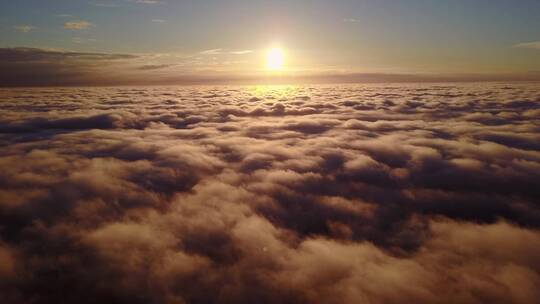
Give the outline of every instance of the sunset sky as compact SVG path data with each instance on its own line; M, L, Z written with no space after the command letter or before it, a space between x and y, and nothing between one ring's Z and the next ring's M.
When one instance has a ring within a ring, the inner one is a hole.
M0 304L447 304L539 304L540 293L540 0L10 0L0 0Z
M23 0L19 1L2 1L0 6L0 51L3 71L0 77L4 84L17 84L50 82L53 77L59 83L106 83L112 80L141 82L151 76L153 82L171 82L283 77L337 77L342 80L360 78L364 73L383 80L406 75L423 78L461 75L455 79L484 78L535 79L540 77L540 2L535 0L509 1L498 0L492 1L438 1L416 0L408 1L318 0L192 1L123 0L107 1L68 0L40 1ZM267 72L265 58L269 49L278 47L284 52L284 65L278 76ZM44 76L37 82L36 75ZM17 70L9 74L6 69Z

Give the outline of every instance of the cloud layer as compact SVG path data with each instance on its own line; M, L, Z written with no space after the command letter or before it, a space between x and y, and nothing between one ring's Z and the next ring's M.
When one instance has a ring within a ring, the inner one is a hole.
M356 85L277 87L196 87L1 89L0 124L0 206L0 301L4 303L478 303L535 303L540 297L540 263L537 257L540 247L540 91L537 84L408 85Z

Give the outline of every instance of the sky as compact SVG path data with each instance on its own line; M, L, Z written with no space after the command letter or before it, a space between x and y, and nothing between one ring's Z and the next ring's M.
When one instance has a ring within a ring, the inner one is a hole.
M266 1L213 0L195 1L120 0L110 1L62 0L39 1L22 0L18 1L3 1L0 5L0 40L2 68L19 71L13 74L0 76L3 84L36 83L56 81L61 84L111 81L106 75L129 82L143 82L149 78L157 82L208 81L219 79L240 80L262 78L318 77L322 79L370 79L392 80L397 75L412 75L412 80L420 80L428 76L437 79L459 75L461 79L531 79L540 77L540 2L532 0L512 1L497 0L457 1L322 0ZM269 73L265 69L265 53L272 47L280 47L285 55L285 63L280 73ZM132 55L130 59L98 59L68 54L73 52L106 55ZM28 62L29 52L41 59ZM31 75L40 75L38 82ZM55 59L49 58L53 51Z

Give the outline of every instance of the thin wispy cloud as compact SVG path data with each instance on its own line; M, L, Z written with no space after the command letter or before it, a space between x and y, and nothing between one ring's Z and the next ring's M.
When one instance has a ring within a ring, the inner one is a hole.
M99 7L104 7L108 8L117 7L120 5L113 3L92 3L92 5Z
M30 32L35 29L36 29L36 27L29 25L19 25L14 27L16 31L20 32L21 33L26 33Z
M138 70L155 70L164 69L175 66L175 64L148 64L150 65L145 65L137 67Z
M230 54L237 55L241 55L248 54L254 52L251 50L241 50L237 51L231 51Z
M134 2L137 2L135 3L148 4L160 4L165 2L158 0L138 0Z
M167 21L163 19L152 19L151 21L154 23L164 23Z
M77 21L72 21L64 23L64 28L67 29L78 30L82 30L87 29L95 25L87 21L81 20L75 20Z
M232 51L219 48L217 49L211 49L202 51L198 54L207 55L243 55L248 54L254 52L251 50L234 50Z
M343 22L350 23L355 23L360 22L360 20L355 18L345 18L344 17Z
M533 41L531 42L519 43L513 46L516 48L521 48L536 49L540 49L540 41Z
M200 52L200 54L205 55L212 55L223 54L223 50L221 49L208 49L210 50L205 50Z
M72 37L72 42L76 44L85 44L92 43L97 41L96 39L90 38L74 37L73 39Z

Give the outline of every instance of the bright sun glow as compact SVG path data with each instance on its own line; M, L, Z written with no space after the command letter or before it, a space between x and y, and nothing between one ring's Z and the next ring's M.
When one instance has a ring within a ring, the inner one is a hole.
M266 61L266 66L268 70L273 71L278 71L283 70L284 64L284 60L285 58L283 50L280 48L272 48L267 52Z

